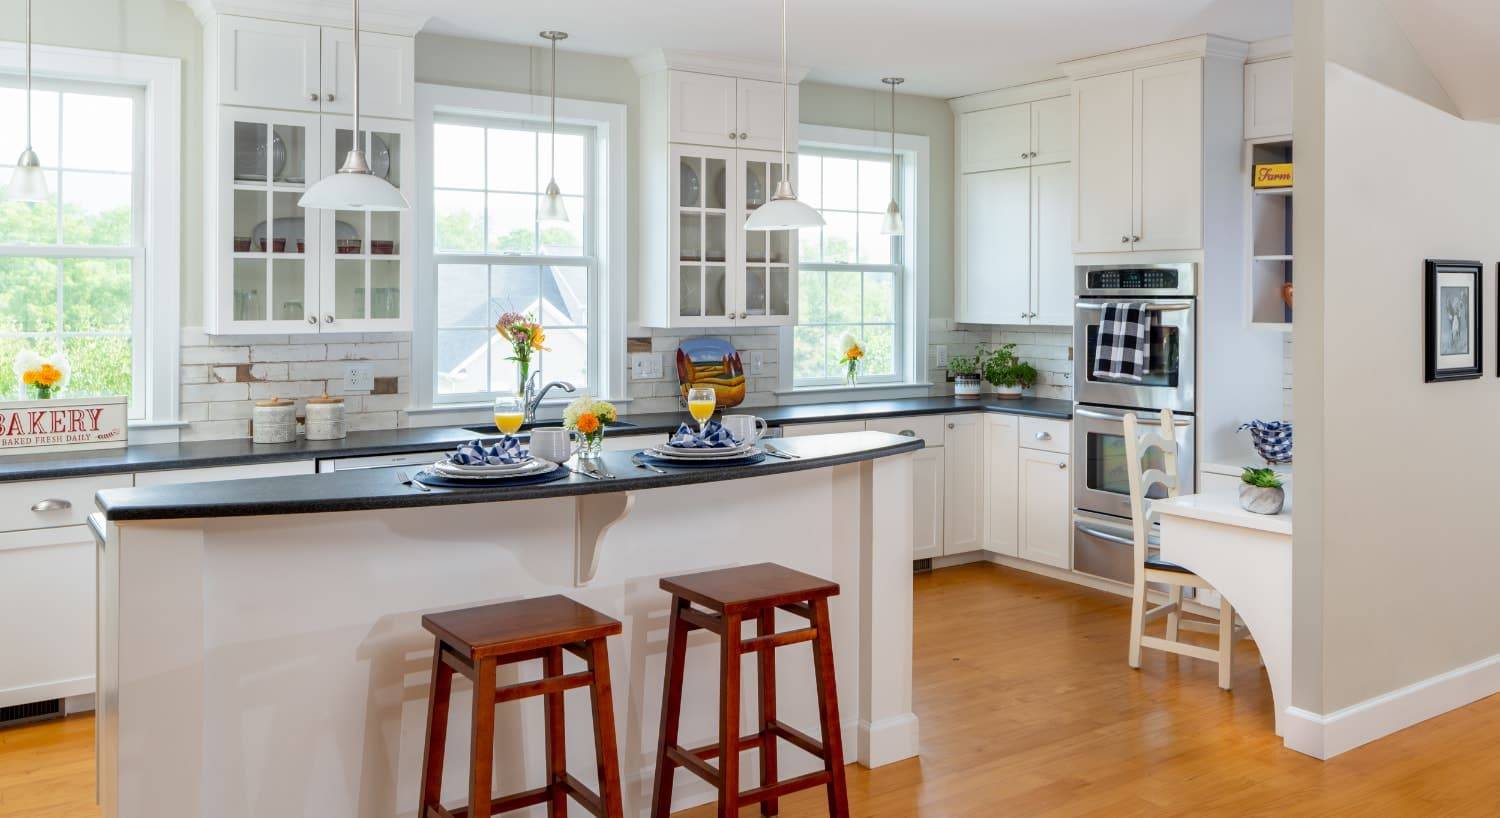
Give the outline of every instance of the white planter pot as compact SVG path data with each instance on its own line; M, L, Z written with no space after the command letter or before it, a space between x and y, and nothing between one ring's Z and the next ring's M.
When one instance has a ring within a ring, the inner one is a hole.
M1258 487L1242 482L1239 485L1239 498L1242 508L1253 513L1267 515L1275 515L1280 513L1284 507L1285 495L1283 488Z
M994 386L994 391L995 397L1003 399L1020 399L1023 395L1023 388L1018 385L1014 386Z
M978 399L981 393L982 383L977 375L957 375L955 379L955 397L967 399Z

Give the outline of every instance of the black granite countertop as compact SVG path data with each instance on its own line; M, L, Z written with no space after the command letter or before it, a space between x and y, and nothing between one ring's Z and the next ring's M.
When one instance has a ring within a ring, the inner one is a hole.
M716 468L668 469L665 475L639 468L631 461L632 452L606 452L603 457L604 469L616 475L614 480L598 480L575 473L562 481L527 486L421 490L403 484L398 478L399 466L332 473L107 490L98 493L95 500L107 519L114 522L356 511L511 501L666 488L682 485L751 478L821 468L876 459L918 450L924 446L922 440L870 431L843 435L815 436L777 441L776 447L799 458L787 460L768 457L759 464Z
M304 460L371 456L420 452L448 448L475 437L476 433L457 427L433 427L351 433L344 440L310 441L303 438L288 444L255 444L249 438L132 446L123 449L0 456L0 483L103 474L214 467ZM976 401L944 397L817 403L746 408L745 412L761 416L772 426L801 423L870 419L905 415L994 412L1062 419L1071 419L1072 405L1069 401L1033 398L1002 400L987 395ZM669 432L685 419L683 413L654 413L621 416L631 426L612 430L611 435Z

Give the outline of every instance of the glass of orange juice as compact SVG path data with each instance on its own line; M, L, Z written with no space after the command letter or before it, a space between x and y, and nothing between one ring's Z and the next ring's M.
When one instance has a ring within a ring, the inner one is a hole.
M521 429L524 419L524 407L521 397L500 397L494 401L494 419L497 427L504 435L513 435Z
M712 417L716 404L716 392L710 388L696 387L690 389L687 396L689 413L699 423L700 433L705 429L707 421Z

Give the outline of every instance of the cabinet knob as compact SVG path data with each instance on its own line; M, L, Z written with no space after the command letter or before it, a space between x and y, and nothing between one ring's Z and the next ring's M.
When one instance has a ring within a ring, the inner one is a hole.
M1029 155L1027 152L1023 152L1020 154L1020 158L1025 159L1029 157Z
M1040 441L1044 441L1051 440L1052 436L1047 432L1039 432L1035 434L1035 439Z
M738 139L743 140L747 139L747 133L741 131L738 135Z
M1142 238L1138 235L1132 235L1131 237L1131 241L1134 242L1139 242Z
M317 102L319 99L319 94L316 92L310 92L309 97L310 95L310 101Z
M1038 153L1034 151L1029 154L1031 158L1033 158L1037 157Z
M728 137L731 139L737 139L738 137L736 133L737 132L732 131L728 133Z
M70 501L64 499L48 498L37 502L30 507L31 511L36 512L40 512L61 511L70 509L72 505Z
M946 428L950 430L956 429L955 428L955 424L950 422L946 424Z
M1065 463L1059 463L1057 467L1061 470L1066 470L1067 468L1067 464Z
M327 93L325 97L325 101L329 102L333 102L335 99L335 95L332 93Z
M317 320L316 316L309 315L306 320L310 324L315 325L317 324Z
M1122 235L1121 240L1122 243L1129 243L1130 239L1129 235Z
M916 437L914 430L909 429L905 429L898 432L898 435L910 438Z
M324 318L325 322L330 324L334 322L334 317L330 314L325 314Z
M1019 315L1023 319L1029 317L1029 313L1025 312L1024 312Z

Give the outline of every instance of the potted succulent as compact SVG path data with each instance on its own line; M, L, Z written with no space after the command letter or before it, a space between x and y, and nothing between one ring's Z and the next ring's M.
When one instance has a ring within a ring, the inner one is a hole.
M1285 495L1282 481L1277 473L1270 468L1244 467L1239 488L1239 500L1243 509L1257 514L1272 515L1279 514L1284 507Z
M997 398L1020 398L1024 389L1030 388L1035 385L1038 379L1038 372L1031 363L1020 360L1015 354L1015 344L1009 342L988 353L983 364L983 372L985 380L995 387Z
M980 372L984 355L983 350L976 350L975 354L968 356L950 356L948 363L948 372L954 377L955 387L955 397L965 399L978 399L981 391Z

